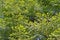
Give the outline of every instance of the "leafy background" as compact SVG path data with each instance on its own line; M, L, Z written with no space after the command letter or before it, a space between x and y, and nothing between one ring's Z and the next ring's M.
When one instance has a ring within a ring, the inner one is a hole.
M60 0L0 0L0 40L60 40Z

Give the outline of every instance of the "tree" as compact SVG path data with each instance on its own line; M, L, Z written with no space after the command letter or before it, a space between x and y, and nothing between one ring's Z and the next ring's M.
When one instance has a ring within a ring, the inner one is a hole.
M0 39L3 40L39 40L37 39L44 40L59 40L60 39L60 35L59 32L60 32L59 27L60 29L60 17L59 19L60 15L60 6L59 2L60 2L59 0L2 0L4 1L1 0L0 3L0 5L4 5L2 6L0 6L1 7L0 12L1 15L3 15L1 19L0 17L0 26L1 26L0 30L1 28L0 32L1 30L0 35ZM59 35L57 36L55 35Z

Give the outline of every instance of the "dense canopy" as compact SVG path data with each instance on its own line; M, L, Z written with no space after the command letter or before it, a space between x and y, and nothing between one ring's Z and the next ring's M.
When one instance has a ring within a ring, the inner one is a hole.
M0 0L0 40L60 40L60 0Z

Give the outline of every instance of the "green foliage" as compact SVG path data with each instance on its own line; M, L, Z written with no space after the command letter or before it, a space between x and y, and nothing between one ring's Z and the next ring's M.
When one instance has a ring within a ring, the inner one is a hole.
M1 4L0 9L0 40L60 40L60 1L58 0L0 0L0 6Z

